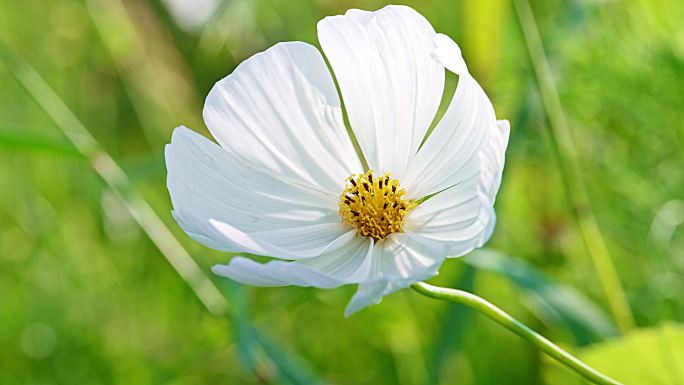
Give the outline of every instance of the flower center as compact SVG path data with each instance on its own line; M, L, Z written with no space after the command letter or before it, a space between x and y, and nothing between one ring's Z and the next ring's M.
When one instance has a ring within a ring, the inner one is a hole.
M400 187L399 181L391 178L389 172L380 177L374 177L372 170L363 174L353 175L348 178L346 187L340 196L339 213L343 221L357 228L357 236L363 236L370 237L378 241L395 232L403 232L403 217L416 206L413 200L405 200L401 198L405 193L404 189Z

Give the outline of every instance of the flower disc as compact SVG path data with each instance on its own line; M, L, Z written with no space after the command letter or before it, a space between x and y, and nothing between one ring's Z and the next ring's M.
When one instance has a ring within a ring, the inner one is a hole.
M347 185L340 197L339 212L343 222L350 224L358 229L357 235L373 238L377 241L394 232L403 232L403 217L416 206L412 200L406 200L402 198L405 193L398 180L394 179L387 173L380 177L375 177L372 170L362 174L349 176Z

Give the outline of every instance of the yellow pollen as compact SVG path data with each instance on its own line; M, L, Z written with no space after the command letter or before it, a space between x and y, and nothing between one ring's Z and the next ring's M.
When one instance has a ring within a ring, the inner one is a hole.
M372 238L378 241L395 232L403 232L403 217L416 206L413 200L405 200L401 197L406 193L404 189L400 187L399 181L391 178L390 174L386 173L380 177L375 177L372 170L363 174L353 175L348 178L346 187L340 196L339 213L343 222L352 225L357 228L357 236L363 236Z

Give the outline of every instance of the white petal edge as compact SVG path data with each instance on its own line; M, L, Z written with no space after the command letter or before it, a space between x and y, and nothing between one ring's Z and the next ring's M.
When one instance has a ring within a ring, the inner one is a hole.
M321 46L331 65L340 87L350 123L370 168L381 173L388 171L401 180L408 164L418 148L439 107L444 87L444 69L430 57L435 31L426 19L414 10L406 6L388 6L375 12L352 9L342 15L327 17L318 23L318 35Z
M485 195L489 204L493 205L501 183L505 160L505 156L510 134L510 123L506 120L498 120L495 125L490 129L488 142L480 154L480 164L481 173L479 186L481 193Z
M481 213L480 220L486 222L486 227L476 247L480 247L486 243L493 233L496 222L496 214L494 210L494 203L501 184L505 160L505 156L510 134L510 123L506 120L498 120L495 126L490 130L489 139L487 144L480 154L480 177L478 188L482 199L486 208Z
M464 59L463 58L460 48L451 38L444 34L438 33L433 40L434 48L431 54L432 58L442 65L448 70L456 74L461 75L468 74L468 69Z

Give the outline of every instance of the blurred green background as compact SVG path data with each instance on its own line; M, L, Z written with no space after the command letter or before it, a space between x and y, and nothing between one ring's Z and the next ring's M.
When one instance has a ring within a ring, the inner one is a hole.
M301 40L316 44L316 21L327 15L342 13L349 8L379 9L385 1L297 0L0 0L0 347L0 384L584 384L575 374L551 362L532 346L485 318L459 306L432 301L405 289L345 320L342 310L355 289L251 288L213 277L208 268L231 257L194 244L171 220L162 151L174 127L184 124L207 135L201 119L202 101L214 82L230 73L239 62L281 40ZM464 1L407 1L436 27L459 41L472 72L491 97L499 117L511 120L512 131L503 183L497 203L499 223L488 250L446 263L433 283L470 290L491 300L559 344L627 384L684 384L684 306L684 89L684 2L676 0ZM457 79L448 76L447 95L453 93Z

